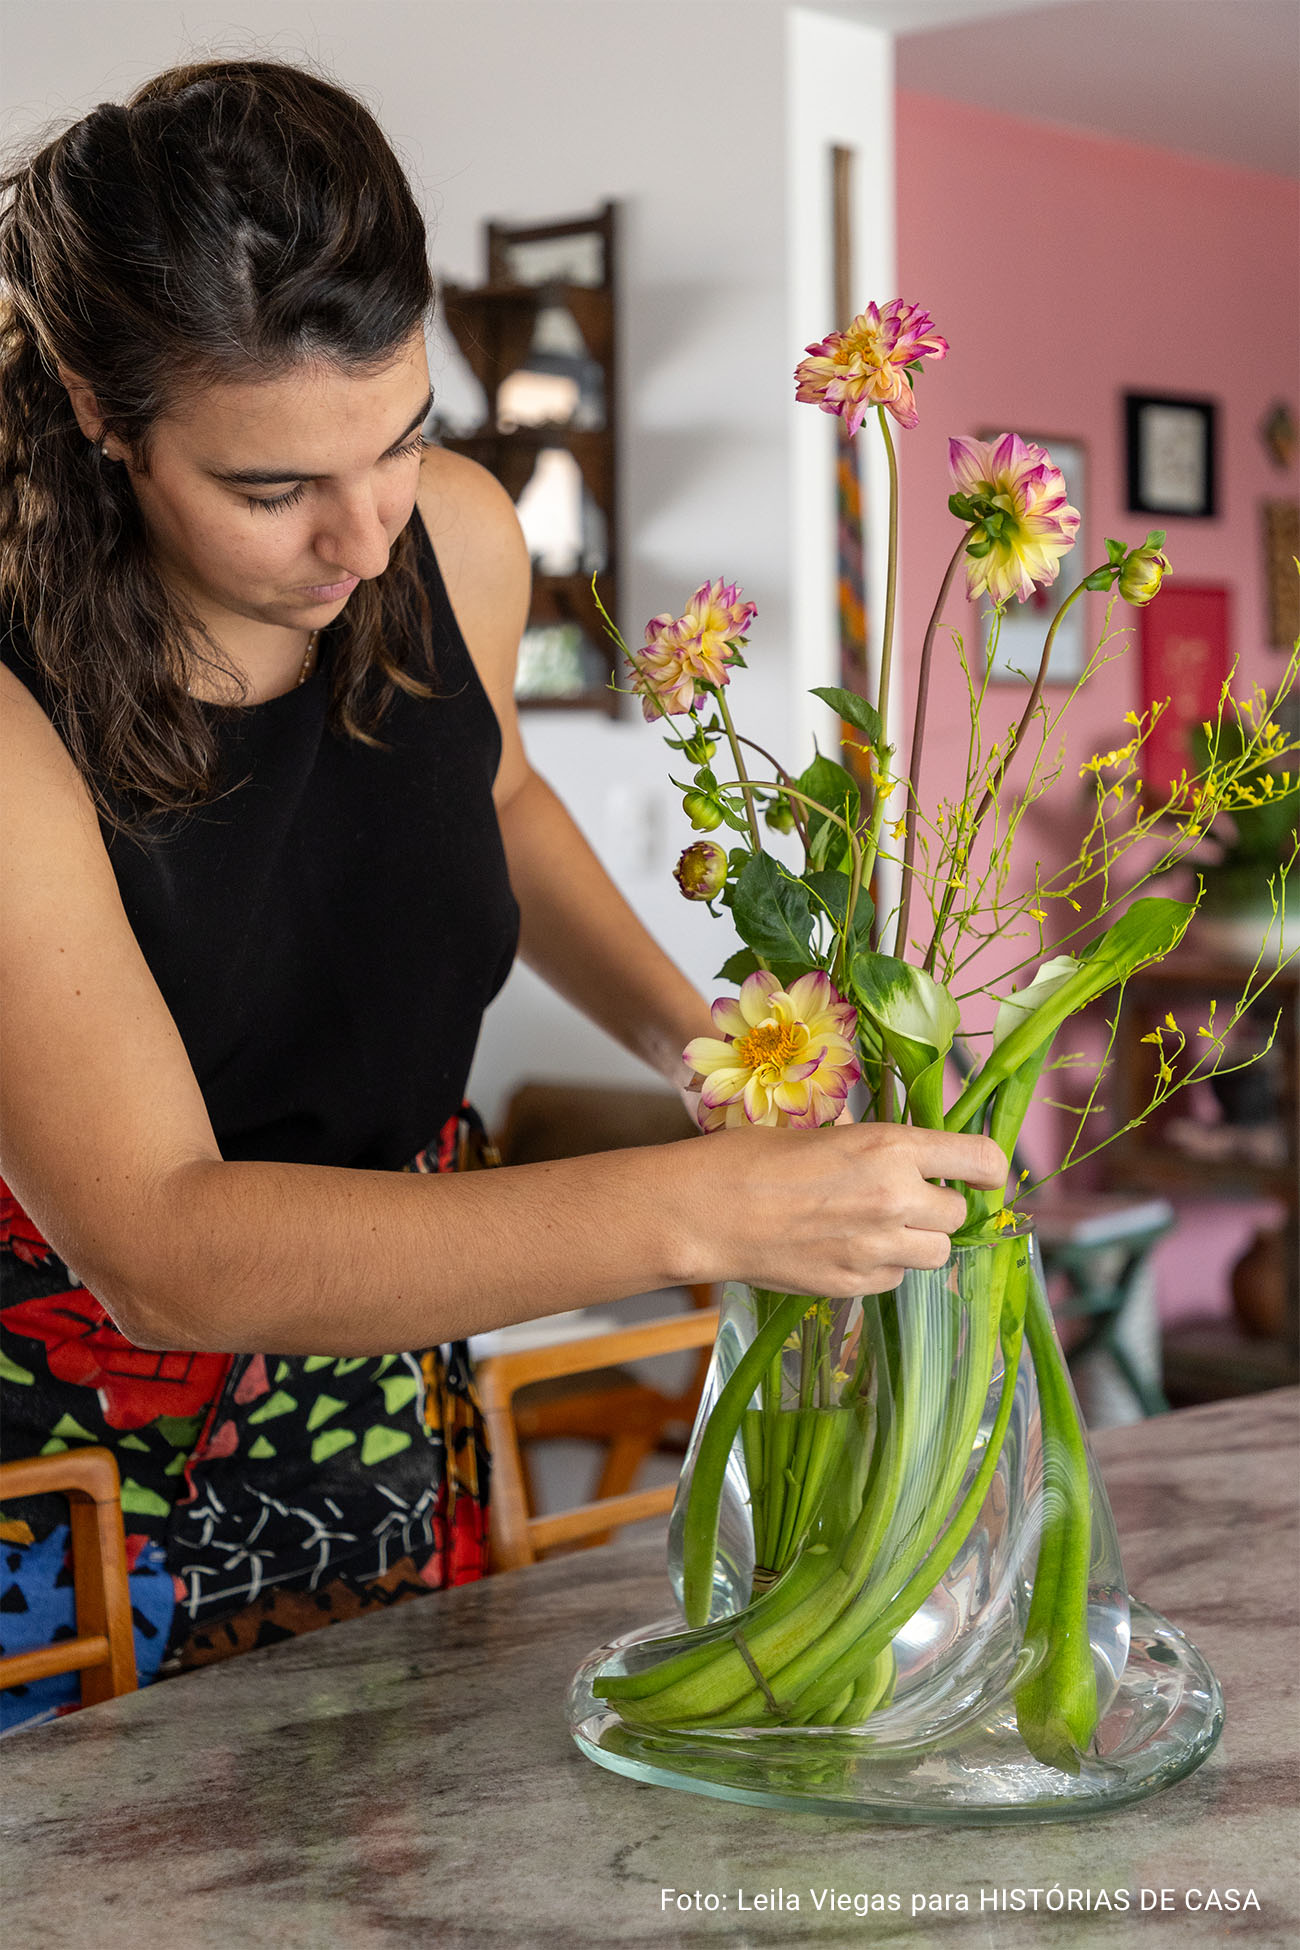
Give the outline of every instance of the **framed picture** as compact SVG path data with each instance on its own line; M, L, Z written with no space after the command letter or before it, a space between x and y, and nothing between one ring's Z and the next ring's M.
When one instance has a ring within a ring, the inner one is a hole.
M1222 586L1166 581L1157 596L1140 614L1141 709L1168 699L1170 703L1143 749L1145 783L1151 790L1165 794L1185 770L1191 776L1197 769L1193 738L1202 721L1216 718L1222 686L1229 676L1231 656L1229 590Z
M979 646L991 679L1001 682L1031 683L1039 665L1046 633L1072 583L1068 565L1085 561L1085 525L1082 519L1074 549L1064 558L1056 581L1045 587L1038 586L1024 603L1013 597L1006 606L995 634L995 613L985 597L979 601ZM1048 683L1075 683L1085 667L1085 603L1081 600L1067 614L1054 642ZM1086 518L1085 483L1085 447L1077 438L1026 433L1021 437L1045 449L1064 477L1069 501ZM981 431L976 437L987 442L1001 437L999 432Z
M1128 393L1124 397L1127 479L1127 507L1130 512L1190 518L1210 518L1217 515L1217 407L1213 401L1196 398Z
M1291 499L1262 503L1262 515L1268 642L1275 649L1288 649L1300 636L1300 576L1297 572L1296 560L1300 555L1300 501Z

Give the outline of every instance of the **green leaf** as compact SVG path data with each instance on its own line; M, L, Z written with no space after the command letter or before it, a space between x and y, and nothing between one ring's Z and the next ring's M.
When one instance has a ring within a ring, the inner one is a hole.
M764 958L806 963L811 957L810 948L812 917L808 894L798 879L785 872L767 852L751 855L736 882L732 912L736 929L748 946Z
M1114 566L1122 565L1128 554L1127 545L1122 541L1107 537L1106 548L1109 561Z
M878 748L883 740L883 728L878 711L866 700L856 693L841 687L816 687L809 693L825 702L842 718L864 733L868 741Z
M855 827L861 810L858 785L843 766L819 753L795 782L795 789L827 810L819 814L810 807L803 808L807 818L809 864L815 870L837 867L849 854L849 843L842 827L825 815L832 811Z
M758 957L750 948L744 948L732 954L717 972L715 979L722 980L739 986L748 975L756 971L761 965Z

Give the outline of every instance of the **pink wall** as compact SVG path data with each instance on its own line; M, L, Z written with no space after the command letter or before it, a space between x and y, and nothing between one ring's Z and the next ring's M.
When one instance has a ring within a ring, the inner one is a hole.
M901 564L907 696L913 696L916 657L937 584L957 536L947 509L946 436L994 428L1080 438L1087 448L1086 541L1090 567L1101 559L1106 535L1139 541L1150 526L1165 525L1175 576L1228 585L1242 677L1268 683L1285 661L1266 644L1258 503L1300 493L1300 474L1275 467L1256 431L1267 407L1281 397L1296 407L1300 376L1300 184L1168 151L1114 141L904 91L897 99L900 296L925 305L953 350L918 383L921 425L899 439L904 508ZM1151 519L1124 513L1122 394L1127 390L1207 395L1220 401L1220 515L1215 520ZM1099 675L1075 707L1066 770L1054 802L1066 821L1079 760L1122 741L1123 712L1138 705L1136 638L1129 653ZM926 786L931 794L960 776L965 754L963 702L941 680L927 736ZM1026 1134L1038 1169L1053 1147L1045 1116ZM946 619L976 644L973 611L954 598ZM1049 864L1055 847L1051 821L1037 820L1033 844ZM1024 687L997 690L1001 719L1018 715ZM1100 627L1104 598L1090 596L1090 642Z

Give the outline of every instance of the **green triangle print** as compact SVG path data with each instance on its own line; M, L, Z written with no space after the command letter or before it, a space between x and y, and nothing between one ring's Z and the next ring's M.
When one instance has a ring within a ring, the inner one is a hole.
M398 1413L422 1391L422 1381L408 1373L400 1373L395 1375L382 1377L379 1382L384 1394L386 1411L390 1416Z
M12 1360L6 1353L0 1350L0 1379L19 1385L31 1385L34 1381L33 1373Z
M387 1458L400 1452L409 1446L412 1440L410 1433L378 1425L367 1430L363 1439L361 1461L364 1466L371 1467Z
M124 1513L166 1517L170 1513L170 1505L156 1493L128 1478L121 1486L121 1507Z
M310 1455L314 1464L320 1464L339 1451L354 1443L356 1439L354 1432L344 1427L325 1431L314 1439Z
M248 1420L250 1424L258 1424L276 1418L292 1411L297 1407L296 1399L281 1390L277 1390L258 1408L249 1415Z
M69 1414L65 1413L54 1426L51 1434L70 1439L79 1439L93 1444L98 1439L80 1424ZM149 1446L137 1438L131 1446L146 1448ZM130 1438L122 1438L124 1447Z
M313 1431L347 1405L343 1400L322 1393L312 1404L306 1423L308 1431Z
M255 1460L261 1460L274 1457L277 1452L273 1446L264 1435L259 1435L247 1452L250 1459Z
M334 1357L326 1355L313 1355L305 1358L303 1364L304 1372L309 1373L333 1366Z

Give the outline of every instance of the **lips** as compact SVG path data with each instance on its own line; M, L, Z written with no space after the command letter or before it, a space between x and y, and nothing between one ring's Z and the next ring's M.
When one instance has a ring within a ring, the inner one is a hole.
M325 604L341 601L351 594L361 579L355 575L349 575L336 582L307 586L302 592L309 602Z

